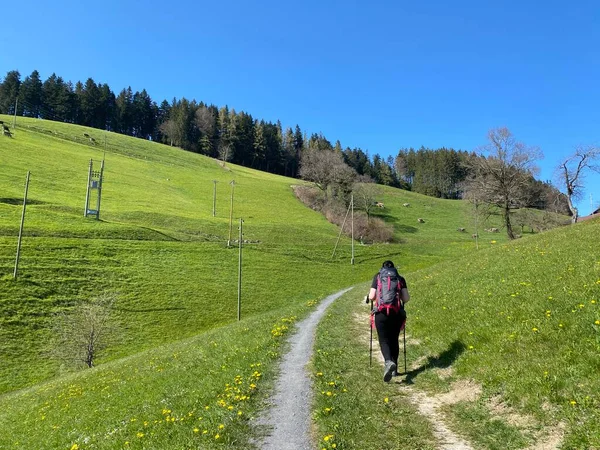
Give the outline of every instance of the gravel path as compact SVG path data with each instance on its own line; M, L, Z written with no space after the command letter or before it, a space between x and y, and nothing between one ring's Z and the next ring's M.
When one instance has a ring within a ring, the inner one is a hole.
M267 426L270 430L269 435L257 446L262 450L312 450L311 437L311 417L310 412L312 396L312 384L306 366L312 355L315 329L326 310L332 302L352 288L348 288L329 296L322 301L311 315L297 324L297 332L289 338L290 351L284 356L280 366L280 374L275 388L275 392L271 399L271 406L263 417L258 418L256 425L261 426Z

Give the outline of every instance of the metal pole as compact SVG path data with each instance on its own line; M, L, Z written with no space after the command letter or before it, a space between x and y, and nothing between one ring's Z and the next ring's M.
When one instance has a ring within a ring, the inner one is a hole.
M241 296L242 274L242 251L243 233L242 229L243 225L243 220L244 219L240 218L239 235L239 254L238 277L238 305L237 318L239 322L241 319Z
M369 321L370 331L370 350L369 367L373 366L372 365L372 358L373 338L373 327L374 323L373 308L373 300L371 300L370 303L370 317Z
M215 217L216 215L216 190L217 180L213 180L214 185L213 194L213 207L212 216Z
M406 321L405 324L403 328L403 332L404 350L404 365L405 369L404 373L407 374L407 367L406 348L406 331L405 333L406 325Z
M354 257L354 236L353 217L353 209L354 205L353 198L353 193L351 196L351 205L352 209L351 218L351 244L352 252L351 261L351 265L354 265L355 258Z
M89 205L90 185L90 184L92 172L92 167L93 161L94 160L90 159L88 174L87 186L86 195L84 217L88 217L87 216Z
M98 184L98 188L97 207L96 220L99 220L100 216L100 210L101 196L103 179L104 161L102 159L100 173Z
M30 171L27 172L24 197L22 214L18 238L18 243L16 257L14 272L13 277L16 281L18 274L18 267L20 256L20 252L24 223L26 208L28 189L29 182L30 176Z
M231 187L231 199L230 210L229 229L229 233L228 238L227 245L228 249L230 247L232 231L232 224L233 210L233 206L234 190L235 180L230 181Z
M13 129L17 128L16 127L16 120L18 105L18 96L15 101L15 108L13 122Z
M346 222L346 220L350 211L350 206L349 206L344 220L334 248L332 255L332 260L335 255L336 250L342 233Z

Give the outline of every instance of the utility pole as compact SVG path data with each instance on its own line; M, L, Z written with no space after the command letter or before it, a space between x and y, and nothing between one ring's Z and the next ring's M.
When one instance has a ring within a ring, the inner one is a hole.
M215 217L216 215L216 200L217 184L217 180L213 180L214 185L213 194L213 205L212 216Z
M232 231L232 227L233 209L234 189L235 184L235 180L230 181L231 187L231 197L230 210L229 229L229 233L228 238L227 245L228 249L230 247Z
M16 281L18 274L18 267L20 256L20 252L25 215L26 209L28 189L29 182L30 176L30 171L27 172L24 197L22 214L18 238L18 243L16 257L14 272L13 277Z
M354 207L353 194L351 194L351 206L352 210L351 215L351 242L352 252L351 261L351 265L354 265L355 260L354 255L354 237L353 216L353 209Z
M242 229L243 225L243 220L244 219L240 218L239 233L239 254L238 277L238 305L237 318L239 322L241 319L241 296L242 274L242 253L243 233Z
M18 104L18 96L15 101L15 108L13 120L13 129L17 128L16 127L16 120Z

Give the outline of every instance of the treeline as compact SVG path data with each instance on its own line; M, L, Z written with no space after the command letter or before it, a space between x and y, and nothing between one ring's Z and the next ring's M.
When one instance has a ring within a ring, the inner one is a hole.
M0 113L19 115L77 124L106 130L163 143L249 167L291 177L299 177L303 154L313 150L335 152L343 156L343 161L359 175L376 183L412 190L427 195L445 198L462 198L464 182L470 175L467 162L469 158L476 158L476 154L450 149L401 149L396 157L383 158L377 154L371 157L368 152L358 148L343 148L339 140L332 144L322 133L309 135L298 126L284 128L279 120L275 123L257 119L248 113L184 98L156 103L145 89L134 92L130 87L122 89L117 95L107 83L97 83L91 78L74 84L53 73L43 82L37 69L22 80L18 70L8 72L0 85ZM530 206L544 209L557 202L558 192L548 183L542 183L531 178L532 199ZM562 206L553 209L562 212Z
M461 151L446 148L432 149L422 147L418 150L410 149L401 149L395 161L395 169L401 183L413 191L426 195L440 198L455 199L463 198L467 181L473 176L474 159L482 158L473 152ZM527 193L524 203L518 206L554 211L563 214L570 214L566 197L549 182L543 182L530 175L522 191Z

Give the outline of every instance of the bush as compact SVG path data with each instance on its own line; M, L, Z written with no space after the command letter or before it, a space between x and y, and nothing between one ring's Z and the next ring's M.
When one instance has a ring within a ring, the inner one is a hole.
M322 192L313 187L305 186L295 186L294 191L297 198L307 206L314 210L321 212L329 222L341 227L344 223L346 217L348 206L342 201L337 198L330 198L326 199ZM369 221L365 213L354 210L354 237L362 243L367 243L390 242L393 238L393 227L387 224L381 219L371 217ZM352 227L350 221L350 217L348 217L344 226L343 233L349 237L352 233Z

